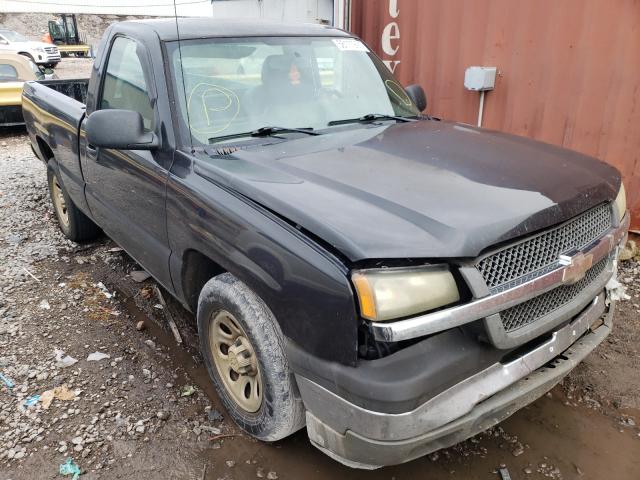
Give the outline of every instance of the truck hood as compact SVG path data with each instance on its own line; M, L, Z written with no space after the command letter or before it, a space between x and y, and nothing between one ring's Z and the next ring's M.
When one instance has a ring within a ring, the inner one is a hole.
M463 124L426 120L409 123L365 125L319 136L309 136L287 141L271 138L259 147L247 147L228 154L221 154L208 147L204 153L197 154L195 169L196 173L236 191L301 227L354 262L365 259L474 257L492 245L529 234L566 220L602 202L615 200L621 178L615 168L585 155L521 137L479 129Z

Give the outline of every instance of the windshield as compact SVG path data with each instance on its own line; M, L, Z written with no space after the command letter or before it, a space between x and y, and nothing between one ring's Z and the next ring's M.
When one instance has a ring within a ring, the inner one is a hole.
M0 35L1 35L7 40L11 42L27 42L28 40L27 38L20 34L14 31L8 30L0 30Z
M217 138L248 132L267 126L322 129L339 120L354 119L370 114L416 117L419 113L405 92L403 88L379 59L361 41L350 38L312 37L253 37L239 39L223 38L182 41L179 49L177 42L168 43L168 49L179 102L179 117L184 126L189 128L193 143L206 145Z

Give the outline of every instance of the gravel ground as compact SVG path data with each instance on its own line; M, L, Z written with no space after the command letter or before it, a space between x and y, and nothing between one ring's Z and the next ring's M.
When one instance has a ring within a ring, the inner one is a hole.
M0 383L0 466L8 467L8 478L33 478L34 467L39 470L48 464L39 478L54 478L58 464L71 455L89 473L114 470L120 476L129 469L132 456L136 454L135 472L150 471L157 478L172 478L181 471L185 478L199 474L202 467L189 453L199 451L199 440L234 431L216 415L209 417L211 406L206 396L184 376L184 369L174 364L165 347L156 341L144 324L135 323L116 293L94 277L127 275L124 269L134 265L108 238L92 246L80 246L66 240L56 227L47 194L43 164L34 159L23 135L4 140L0 165L0 352L0 370L5 380ZM159 303L149 288L140 288L141 296L147 296L149 305ZM177 442L184 450L178 458L173 454ZM53 394L53 399L47 409L44 399ZM170 467L172 473L166 476L162 472ZM101 359L91 361L96 352ZM140 466L140 457L148 459Z
M640 418L640 263L632 259L621 264L619 277L630 299L619 303L613 334L555 390L493 429L460 444L405 465L368 472L353 471L340 466L310 446L303 431L286 440L268 445L245 437L226 417L197 352L193 317L164 294L168 307L163 309L153 280L136 278L142 270L106 236L91 244L80 245L67 241L58 230L48 196L45 167L32 155L24 130L0 130L0 375L0 479L59 478L58 467L71 457L82 469L82 478L172 478L187 479L301 478L310 479L335 478L399 479L426 478L494 479L502 465L510 470L512 478L542 479L603 478L637 480L640 476L640 431L636 424ZM61 78L87 76L91 63L85 60L65 59L57 70ZM178 346L167 325L168 315L177 322L183 343Z
M59 63L55 69L55 74L58 78L63 79L88 78L90 77L93 60L84 58L66 58Z

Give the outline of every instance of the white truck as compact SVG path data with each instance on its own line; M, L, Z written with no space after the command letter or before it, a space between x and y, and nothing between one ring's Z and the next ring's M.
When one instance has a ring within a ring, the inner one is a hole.
M7 29L0 29L0 52L9 52L21 54L29 58L35 63L50 68L54 68L61 60L61 55L56 45L37 41L32 41L17 32Z

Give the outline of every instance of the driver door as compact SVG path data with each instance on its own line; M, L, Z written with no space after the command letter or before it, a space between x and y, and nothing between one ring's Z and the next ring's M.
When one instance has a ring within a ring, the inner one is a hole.
M171 284L168 267L169 251L166 225L165 200L165 189L171 152L163 152L162 147L152 151L107 149L86 145L86 200L95 219L108 235L120 245L159 281L168 288ZM143 117L145 129L157 132L156 102L150 92L156 92L150 73L149 57L143 45L130 38L119 36L112 41L95 109L124 109L138 111Z

